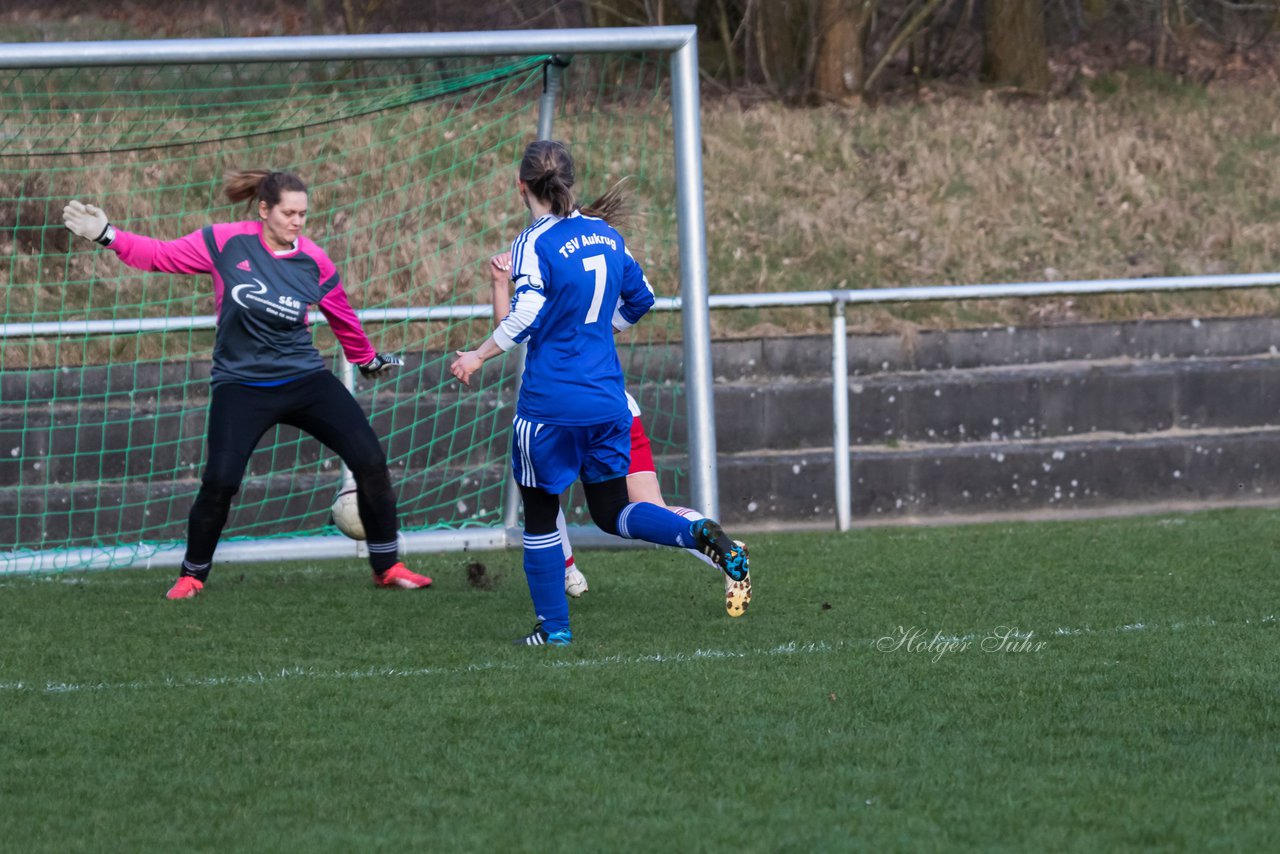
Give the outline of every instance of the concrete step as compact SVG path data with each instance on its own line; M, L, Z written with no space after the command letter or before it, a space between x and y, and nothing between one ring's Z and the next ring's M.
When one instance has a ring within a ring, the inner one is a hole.
M123 478L170 477L176 472L198 478L204 461L207 402L161 403L97 398L78 405L43 406L24 411L16 407L0 407L0 486L85 482ZM512 406L498 404L495 398L461 400L455 393L441 404L411 394L396 402L384 394L372 422L393 464L413 469L447 465L481 465L508 452ZM248 476L263 475L287 467L321 467L336 471L340 462L331 451L296 429L283 424L264 437L249 464ZM457 429L438 431L434 416L438 413Z
M923 333L916 336L856 336L850 343L854 518L1100 507L1166 500L1226 502L1279 496L1271 467L1280 423L1280 360L1272 348L1280 320L1250 319ZM137 363L73 370L9 371L0 376L0 541L34 547L68 533L77 544L99 532L136 524L151 538L180 538L203 459L208 364ZM714 349L721 500L726 520L735 524L829 519L833 514L830 339L815 337L717 342ZM445 379L446 354L411 355L409 368L424 362L426 373L381 385L377 400L362 380L357 392L407 489L407 515L438 502L469 505L462 513L498 514L509 445L511 390L473 397ZM282 427L285 448L252 459L242 502L254 533L328 512L319 499L307 498L308 483L337 483L337 461L316 443ZM685 493L683 401L679 348L665 345L625 353L630 368L654 381L637 388L649 431L659 442L664 489L671 498ZM179 384L173 397L145 393L161 382ZM157 521L179 494L178 518ZM292 465L304 469L292 483L278 474ZM491 368L510 381L510 365ZM435 435L438 419L452 430Z
M850 440L856 447L901 442L922 443L1009 442L1101 432L1135 434L1180 429L1236 428L1280 423L1280 357L1142 362L1124 359L1100 363L1064 362L1009 368L887 374L850 380ZM832 439L832 393L829 380L722 384L715 387L718 449L724 452L830 446Z
M851 449L853 515L857 519L1010 513L1053 509L1094 510L1132 503L1197 502L1204 504L1246 503L1280 496L1280 425L1246 429L1195 431L1179 429L1144 435L1094 434L1058 440L867 447ZM719 466L721 507L725 522L767 524L780 520L834 520L834 459L829 447L765 454L749 452L723 457Z
M128 531L130 537L151 541L184 540L186 533L187 515L199 485L198 477L150 482L142 479L0 488L0 551L100 545L114 531ZM446 522L456 525L462 520L499 524L504 510L506 459L495 463L468 469L393 470L392 475L400 494L401 526L411 528ZM225 536L262 536L316 528L328 523L330 506L341 485L337 472L330 475L277 473L247 477L234 501ZM449 507L449 519L441 519L437 507Z
M1169 430L1147 435L1091 434L1073 438L853 448L850 453L855 520L927 519L1041 511L1101 511L1133 504L1226 504L1259 502L1280 494L1280 424L1256 429L1216 430ZM135 481L0 489L0 539L19 548L40 548L42 543L92 544L103 530L142 530L146 539L182 539L197 480L188 479L170 483ZM835 520L835 468L831 447L803 451L751 452L722 455L718 468L722 518L727 525L764 526ZM506 457L480 469L394 470L405 526L440 524L427 508L447 506L468 519L496 522L502 514ZM265 535L325 525L338 476L310 475L296 478L278 474L247 479L230 521L232 535ZM658 462L667 501L679 501L688 485L680 460L667 458ZM589 524L578 492L568 511L577 524Z
M885 374L850 381L850 441L858 448L895 443L934 444L1013 442L1104 432L1139 434L1172 430L1235 429L1280 423L1280 357L1254 357L1145 362L1118 360L1101 363L1064 362L1011 368ZM159 402L122 396L24 410L0 407L0 485L83 482L181 471L197 473L204 456L205 401ZM476 396L445 388L429 395L360 394L366 409L376 406L373 424L394 464L410 469L478 464L506 454L513 408L509 393ZM789 381L719 384L715 389L718 450L723 453L816 448L832 444L830 381ZM673 450L687 443L680 388L648 385L636 388L651 436ZM286 425L278 429L275 453L261 452L251 461L250 476L290 466L338 465L330 452Z
M1250 503L1280 495L1280 427L1196 431L1176 429L1148 435L1095 434L1052 440L861 447L851 449L853 513L856 520L919 519L1042 511L1097 511L1129 505L1195 503L1199 506ZM197 480L187 478L174 483L112 482L0 488L0 540L21 548L39 548L46 542L78 546L95 544L105 530L142 530L147 540L182 539ZM834 460L831 447L722 455L718 466L722 519L727 525L748 527L834 521ZM393 471L400 492L403 525L412 527L442 522L431 507L448 506L451 515L496 524L503 514L507 462L504 454L483 467ZM227 535L268 535L324 525L338 482L336 474L289 477L280 473L247 479L233 511ZM681 501L688 484L680 459L658 460L664 493L673 504ZM567 513L575 524L588 524L579 489Z

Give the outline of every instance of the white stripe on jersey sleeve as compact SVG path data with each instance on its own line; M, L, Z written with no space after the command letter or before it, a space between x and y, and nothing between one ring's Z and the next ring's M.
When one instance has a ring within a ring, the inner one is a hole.
M495 343L504 351L508 351L516 345L523 332L535 321L545 302L545 298L542 291L529 288L517 292L510 312L495 329L492 337Z
M631 328L634 324L626 320L621 311L623 303L619 301L613 314L612 321L612 327L615 332L621 332Z
M521 233L513 243L511 251L512 257L511 279L518 289L522 285L529 285L539 289L545 284L542 280L535 245L538 238L546 231L560 221L559 217L549 214L538 219Z
M612 319L612 324L613 328L616 332L620 332L630 328L637 322L639 318L635 321L628 320L621 312L626 304L624 298L620 298L615 308ZM650 295L654 294L652 286L641 268L641 278L644 285ZM629 248L624 247L624 251L628 259L635 263Z
M511 311L495 329L492 338L503 351L509 351L526 336L525 331L533 324L545 303L542 278L535 246L537 238L561 219L549 214L535 221L517 237L512 246L512 269L511 278L515 287Z

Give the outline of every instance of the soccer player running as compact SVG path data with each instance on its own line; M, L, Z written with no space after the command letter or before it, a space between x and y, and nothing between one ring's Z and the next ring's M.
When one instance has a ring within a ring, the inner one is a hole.
M315 304L328 321L348 360L369 377L403 362L397 355L375 352L348 301L334 264L320 247L301 235L308 211L308 188L296 174L280 171L250 170L227 173L223 192L233 202L245 201L256 220L208 225L175 241L163 241L114 228L102 209L73 200L63 210L64 223L74 233L113 250L127 266L146 271L212 275L217 322L211 375L212 389L207 421L207 460L200 488L189 513L187 546L179 578L166 595L170 599L189 599L200 593L209 574L214 552L254 447L268 429L283 423L307 432L338 454L353 474L375 584L384 587L415 589L429 587L432 579L409 571L398 558L398 512L385 454L365 414L347 388L328 369L312 340L307 309Z
M646 502L666 507L690 522L704 518L702 514L690 508L668 505L662 494L650 441L644 426L639 405L627 391L625 397L633 419L630 431L630 464L626 477L628 498L632 502ZM507 251L490 257L491 293L495 324L501 323L510 312L511 253ZM558 509L556 521L565 563L565 593L571 597L579 598L590 589L587 580L576 563L563 510ZM750 578L735 582L730 576L722 574L724 579L726 611L733 617L743 616L750 603L751 597ZM695 548L688 552L720 573L713 558ZM608 221L613 227L619 224L614 211L609 211Z
M459 352L450 370L464 384L488 360L527 340L528 350L514 424L512 466L525 505L524 566L538 623L531 633L514 641L519 645L568 645L572 639L564 580L563 552L556 526L560 493L580 478L593 522L606 533L681 548L695 547L711 556L732 581L749 584L748 555L711 519L692 522L657 504L628 501L627 485L633 417L626 403L623 374L613 339L614 331L631 327L654 304L652 290L620 234L606 221L623 201L617 186L585 209L574 204L574 164L564 143L542 140L526 147L515 186L535 220L513 241L511 276L515 289L510 313L478 349Z

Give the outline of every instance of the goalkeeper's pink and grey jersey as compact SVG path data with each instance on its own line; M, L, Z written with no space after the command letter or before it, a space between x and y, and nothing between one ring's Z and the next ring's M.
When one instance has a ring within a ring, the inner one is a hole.
M163 241L119 230L110 246L128 266L147 271L189 274L208 273L213 277L216 330L211 381L269 384L327 368L314 344L307 318L309 307L314 304L328 321L349 362L363 365L374 358L375 352L348 301L335 266L319 246L302 236L293 251L276 255L264 242L260 220L210 225L177 240Z

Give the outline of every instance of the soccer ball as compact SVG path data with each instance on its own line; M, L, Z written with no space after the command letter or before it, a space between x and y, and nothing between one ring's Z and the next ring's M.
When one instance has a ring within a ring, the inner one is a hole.
M359 512L357 502L357 492L354 488L342 492L338 495L333 504L331 510L333 522L344 535L355 540L366 540L366 533Z

